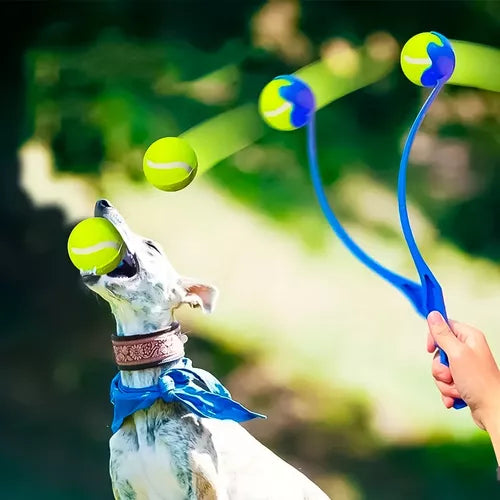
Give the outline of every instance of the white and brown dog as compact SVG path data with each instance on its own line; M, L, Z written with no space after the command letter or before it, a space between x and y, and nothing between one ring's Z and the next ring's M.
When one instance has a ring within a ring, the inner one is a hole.
M237 422L227 419L201 417L187 405L174 399L170 403L158 397L151 405L147 405L116 422L110 442L110 470L113 492L116 499L139 500L215 499L220 500L298 500L306 499L327 500L327 495L301 473L281 459L256 440ZM182 367L185 361L183 345L186 339L173 317L173 310L183 304L199 307L206 312L212 312L217 293L214 287L181 277L175 271L157 243L134 234L116 209L107 200L99 200L95 207L95 215L109 220L121 234L128 250L119 267L106 275L100 276L90 273L82 273L83 283L109 303L116 320L117 333L113 338L114 356L120 371L115 380L123 391L139 391L157 386L166 371Z

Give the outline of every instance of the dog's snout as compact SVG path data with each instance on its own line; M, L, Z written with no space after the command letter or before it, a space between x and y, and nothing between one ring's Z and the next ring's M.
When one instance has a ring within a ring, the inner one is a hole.
M108 208L111 208L113 206L105 199L101 199L96 202L94 211L94 215L97 217L102 217L104 210Z

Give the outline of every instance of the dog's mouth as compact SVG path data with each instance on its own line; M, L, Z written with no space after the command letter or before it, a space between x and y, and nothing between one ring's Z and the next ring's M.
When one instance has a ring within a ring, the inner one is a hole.
M116 268L108 273L107 272L107 276L113 278L130 278L136 275L138 271L138 263L136 258L127 248L124 256Z
M117 279L127 279L132 278L139 272L139 265L137 259L127 248L125 253L122 259L116 268L104 275L110 278ZM96 285L102 275L99 275L91 271L86 271L81 273L81 277L84 283L89 286Z

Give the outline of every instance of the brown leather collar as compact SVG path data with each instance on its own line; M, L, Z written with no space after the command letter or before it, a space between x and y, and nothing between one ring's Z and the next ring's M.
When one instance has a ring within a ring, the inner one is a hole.
M174 322L166 329L142 335L126 336L120 336L112 335L111 339L114 354L115 362L120 370L138 370L158 366L162 364L182 358L184 355L184 348L185 336L181 335L181 329L179 323Z

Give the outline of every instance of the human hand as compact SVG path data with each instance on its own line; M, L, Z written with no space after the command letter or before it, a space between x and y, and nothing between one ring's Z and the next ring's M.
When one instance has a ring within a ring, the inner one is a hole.
M468 325L451 321L449 326L439 312L433 310L428 317L429 334L427 341L427 350L431 353L435 351L432 367L432 373L444 404L447 408L451 408L455 398L461 398L468 404L475 422L479 427L491 432L493 427L498 428L500 424L500 372L483 333ZM450 367L440 364L439 353L436 349L436 344L447 353Z

